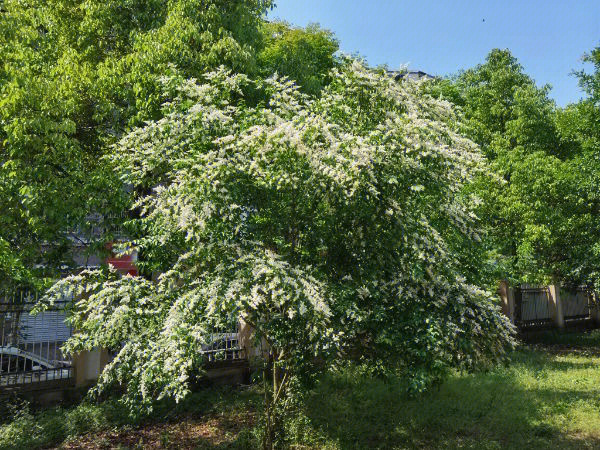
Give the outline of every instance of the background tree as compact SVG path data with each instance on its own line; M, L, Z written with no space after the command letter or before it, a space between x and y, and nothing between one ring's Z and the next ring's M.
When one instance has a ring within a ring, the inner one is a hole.
M576 181L580 194L576 204L586 204L587 229L583 239L579 236L573 237L580 251L578 262L574 271L579 279L600 286L600 273L598 269L600 265L600 235L598 225L600 214L600 81L600 47L583 56L584 61L592 65L593 70L590 74L584 71L574 73L578 77L583 91L589 96L558 111L556 121L561 140L566 145L570 146L571 163L578 176Z
M477 213L485 223L490 279L509 278L516 282L548 282L552 277L568 282L588 281L581 263L591 257L590 249L594 244L598 231L592 204L594 195L579 158L580 146L565 129L570 114L559 111L548 96L549 86L538 88L508 50L493 50L488 56L485 63L463 72L452 80L442 81L432 88L436 93L460 106L464 117L462 127L463 131L481 146L495 177L480 177L467 189L482 199Z
M336 63L336 53L339 47L337 41L331 32L321 28L316 24L309 25L304 29L294 27L284 22L262 22L261 31L263 41L262 47L257 56L258 63L264 76L269 76L274 73L284 76L296 81L304 92L311 94L317 94L330 80L330 72Z
M160 78L171 73L194 78L208 69L224 64L236 71L252 73L257 71L255 49L261 41L259 26L262 15L271 4L268 0L226 2L207 0L51 1L28 3L16 0L3 1L0 23L0 206L3 212L0 222L0 241L2 245L2 279L18 283L35 284L47 276L56 276L59 268L73 266L72 244L82 237L92 239L91 228L105 225L89 222L90 213L103 213L104 218L119 214L128 200L119 196L123 192L120 182L101 163L102 157L128 128L160 117L163 100ZM7 261L16 261L31 273L22 278Z

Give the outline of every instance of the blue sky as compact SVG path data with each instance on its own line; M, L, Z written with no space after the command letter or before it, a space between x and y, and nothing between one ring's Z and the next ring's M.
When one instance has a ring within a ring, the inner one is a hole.
M277 8L268 14L271 19L278 18L299 26L316 22L335 33L340 42L342 52L360 54L372 65L386 64L393 69L406 65L412 70L418 69L436 75L447 75L483 62L487 53L493 48L509 48L524 67L526 72L540 85L548 83L552 85L551 95L560 106L576 101L583 96L571 71L582 68L581 55L600 44L600 0L410 0L276 0Z

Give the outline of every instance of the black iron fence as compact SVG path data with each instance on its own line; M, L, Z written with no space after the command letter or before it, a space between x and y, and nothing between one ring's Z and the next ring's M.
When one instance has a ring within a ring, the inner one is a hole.
M218 330L212 333L211 334L208 340L208 344L203 345L201 350L208 362L225 361L240 360L245 358L245 351L242 349L240 344L239 333L236 329L237 325L232 325L222 331Z
M552 322L552 314L549 289L546 287L524 287L516 288L514 293L515 299L515 323L520 326L542 326Z
M75 383L75 377L73 360L62 351L62 346L73 334L72 328L66 321L66 307L70 303L68 299L56 303L49 309L34 315L32 311L38 300L37 295L26 292L20 292L0 297L0 392L31 387L35 388L40 387L45 383L49 384ZM200 352L205 356L208 363L229 362L241 361L246 358L246 353L240 344L238 325L234 321L229 326L218 328L208 336L206 344L201 347Z
M33 293L21 292L0 298L0 390L16 386L72 379L74 374L71 359L62 353L61 347L72 334L72 329L65 321L65 308L67 301L59 302L48 310L35 315L30 313L38 299Z
M587 287L582 286L561 290L561 299L563 310L563 316L565 320L581 320L590 318L591 309L594 305L594 300L591 292Z

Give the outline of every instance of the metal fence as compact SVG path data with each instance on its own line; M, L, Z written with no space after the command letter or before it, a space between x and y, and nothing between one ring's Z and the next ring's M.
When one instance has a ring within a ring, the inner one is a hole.
M68 299L57 303L50 309L37 314L30 313L38 300L36 295L24 291L0 298L0 391L40 386L44 383L74 382L74 367L72 359L60 350L64 344L72 335L72 328L66 321L65 307L69 303ZM246 356L245 351L240 345L239 335L236 323L229 326L215 329L209 336L206 343L198 350L205 356L207 363L230 362L243 360Z
M9 387L72 379L73 375L72 361L61 350L62 345L72 334L72 329L65 321L65 314L64 307L68 301L60 302L49 310L34 315L30 313L37 301L37 296L26 292L22 292L0 298L0 390Z
M561 292L561 299L563 307L563 316L565 320L578 320L590 318L590 308L593 304L593 301L591 293L585 286L579 286L574 288L566 289Z
M515 322L520 326L541 326L552 322L549 291L547 287L540 287L524 286L519 289L515 289Z
M553 323L553 307L548 286L537 286L523 285L519 288L515 288L514 292L515 300L515 324L520 327L524 328L531 327L542 327ZM562 307L564 321L571 321L586 320L591 318L591 308L594 302L593 297L587 287L583 286L576 287L568 287L561 289L560 296Z
M212 333L209 339L210 344L203 345L201 350L208 362L241 360L245 358L245 354L244 349L241 348L239 340L239 335L238 331L222 332L219 331ZM233 327L228 327L231 329L236 329Z

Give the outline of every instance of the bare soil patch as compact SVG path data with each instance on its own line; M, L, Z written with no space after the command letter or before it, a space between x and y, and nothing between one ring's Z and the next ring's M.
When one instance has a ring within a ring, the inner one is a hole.
M82 436L75 440L67 442L56 448L63 450L101 450L122 448L133 449L182 449L223 448L235 441L242 430L252 428L256 422L256 413L247 411L236 414L200 417L201 418L185 417L173 423L160 423L148 424L136 429L123 430L92 433Z

